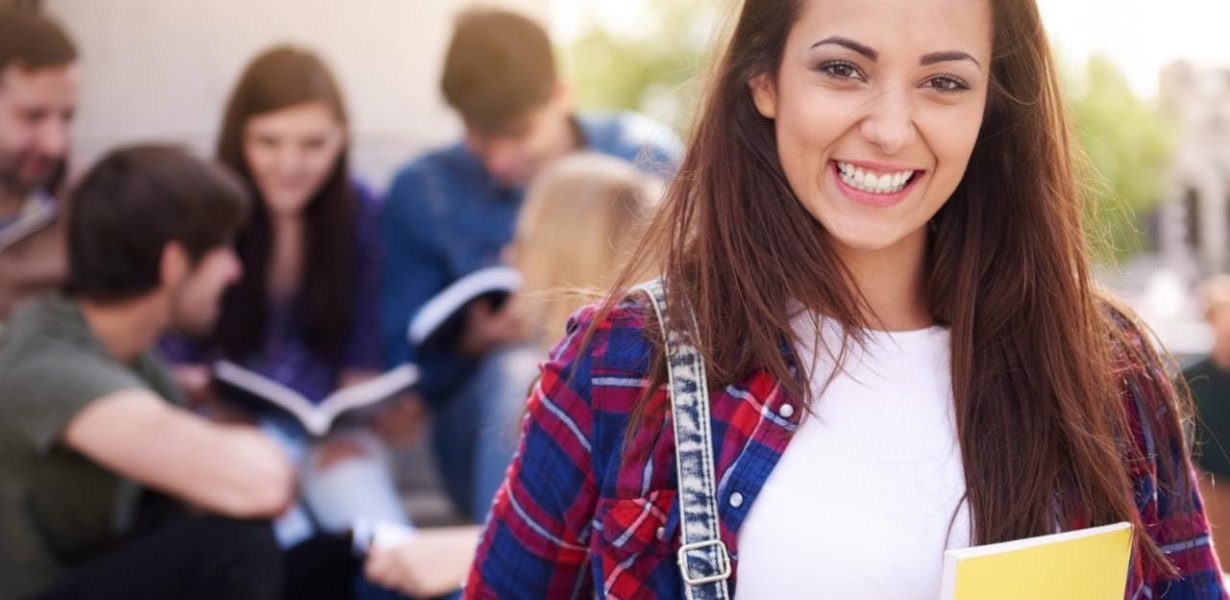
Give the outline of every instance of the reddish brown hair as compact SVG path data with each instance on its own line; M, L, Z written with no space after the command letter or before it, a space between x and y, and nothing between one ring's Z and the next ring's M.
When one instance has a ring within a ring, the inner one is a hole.
M1034 0L991 0L994 24L992 80L985 120L963 180L930 225L925 278L928 307L935 321L952 328L951 375L975 543L991 543L1054 532L1057 525L1135 523L1138 547L1165 569L1172 569L1140 524L1126 463L1144 458L1131 451L1120 366L1157 360L1146 342L1142 348L1127 341L1123 330L1135 327L1099 297L1089 270L1070 138L1055 68ZM856 344L861 330L875 324L857 287L833 251L825 230L802 206L787 182L777 154L773 124L755 110L747 84L754 76L777 73L788 33L800 13L802 0L747 0L720 61L679 173L628 274L657 264L665 275L674 323L688 323L685 306L696 312L696 343L708 362L711 384L718 390L757 369L766 369L810 405L810 374L804 365L792 376L797 357L781 352L800 343L790 325L788 302L795 301L842 324ZM1172 406L1165 423L1148 422L1159 448L1177 448L1186 462L1185 443L1165 436L1180 431L1180 406ZM1191 502L1181 471L1163 474L1162 485L1177 485L1176 502ZM623 295L631 277L619 281L598 319ZM1174 393L1161 381L1150 392L1173 402ZM662 360L655 358L654 388L663 382ZM643 401L630 427L635 427L649 404Z

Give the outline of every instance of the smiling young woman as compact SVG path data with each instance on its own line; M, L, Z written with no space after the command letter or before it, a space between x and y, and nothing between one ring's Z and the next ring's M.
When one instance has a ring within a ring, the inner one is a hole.
M470 597L681 597L726 597L712 583L748 597L935 598L944 550L1127 520L1136 527L1128 597L1225 598L1181 428L1188 402L1175 393L1152 345L1130 316L1097 291L1088 269L1069 135L1050 49L1033 0L746 0L675 183L628 274L654 265L664 274L663 319L625 275L604 304L578 312L531 395L520 452L496 501L465 593ZM676 347L661 341L664 326L694 348L704 364L708 406L698 421L712 434L714 540L680 546L680 531L691 542L689 493L696 469L676 469L676 448L686 455L695 441L670 405L691 394L675 379Z

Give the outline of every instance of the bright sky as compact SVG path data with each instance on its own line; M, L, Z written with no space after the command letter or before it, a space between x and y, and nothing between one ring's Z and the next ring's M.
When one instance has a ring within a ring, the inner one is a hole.
M1052 0L1037 0L1053 43L1067 62L1082 61L1093 52L1105 53L1126 75L1135 91L1145 97L1156 97L1158 74L1163 67L1178 59L1188 59L1200 65L1230 67L1230 2L1222 0Z
M1067 63L1082 64L1092 52L1100 52L1110 57L1127 76L1134 90L1143 97L1156 97L1158 75L1162 67L1182 57L1203 65L1230 67L1230 2L1224 0L1048 0L1037 0L1053 43ZM552 29L565 44L593 23L600 23L614 33L635 37L661 34L653 20L648 0L551 0Z
M658 27L648 0L550 0L551 20L551 28L555 37L566 44L582 34L590 27L598 23L614 34L632 38L657 34Z

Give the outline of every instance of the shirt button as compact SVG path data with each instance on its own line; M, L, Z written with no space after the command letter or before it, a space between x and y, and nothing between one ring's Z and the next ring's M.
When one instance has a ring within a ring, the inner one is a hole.
M665 541L666 536L666 532L665 527L659 527L656 531L656 538L660 541Z
M735 492L730 497L729 502L732 507L738 508L743 504L744 498L741 493Z
M780 416L787 419L791 417L794 413L794 406L788 403L780 406L779 411Z

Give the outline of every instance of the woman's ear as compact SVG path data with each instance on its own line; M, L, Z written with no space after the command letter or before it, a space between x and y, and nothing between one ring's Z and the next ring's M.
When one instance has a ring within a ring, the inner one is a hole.
M752 78L748 81L748 85L752 94L753 100L758 112L767 119L774 119L776 115L776 91L772 79L766 74L763 73Z

